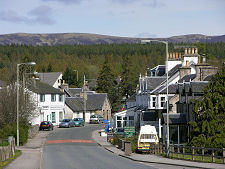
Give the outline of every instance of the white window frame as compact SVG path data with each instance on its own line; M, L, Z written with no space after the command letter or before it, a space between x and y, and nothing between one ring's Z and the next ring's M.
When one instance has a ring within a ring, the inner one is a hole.
M153 96L152 99L152 107L155 108L156 106L156 96Z
M51 94L51 102L56 102L56 94Z
M45 102L45 94L40 94L40 102Z

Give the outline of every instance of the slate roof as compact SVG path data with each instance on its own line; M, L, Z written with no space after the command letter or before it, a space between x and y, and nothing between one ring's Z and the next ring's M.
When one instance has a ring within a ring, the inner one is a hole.
M211 81L213 77L213 75L211 75L207 76L204 80L205 81Z
M50 85L53 86L59 77L62 73L63 72L48 72L46 73L38 73L38 75L41 81Z
M171 94L176 94L177 92L177 84L172 84L168 86L168 93ZM167 93L167 89L166 86L163 86L163 90L162 88L159 92L161 94L166 94Z
M166 77L162 76L164 77L160 76L162 77L146 77L143 84L144 84L144 89L146 89L146 80L147 82L147 90L150 91L151 91L161 84L165 79L166 81Z
M205 88L208 84L208 82L206 81L202 81L200 82L191 82L190 85L192 92L197 93L202 93L203 88Z
M103 106L104 102L107 97L107 94L103 93L95 93L93 94L87 94L86 106L86 110L88 111L101 110ZM79 112L84 110L84 99L80 97L70 97L65 99L65 104L69 107L75 112Z
M62 94L64 93L59 90L61 89L57 89L45 83L38 81L36 81L32 83L27 86L27 88L35 93L42 94Z
M188 74L190 75L185 75L183 78L178 81L178 83L187 82L189 82L193 80L196 76L196 74Z
M180 67L183 65L181 64L177 64L176 66L171 69L168 73L168 76L172 76L177 72L178 72Z
M187 124L186 114L182 113L172 113L174 114L169 114L169 124L175 124L173 125L178 124ZM167 114L165 113L163 113L164 123L167 124Z
M135 102L136 100L136 93L134 94L126 100L128 101L126 102Z
M69 88L67 91L68 94L72 97L79 97L81 92L82 92L82 88Z

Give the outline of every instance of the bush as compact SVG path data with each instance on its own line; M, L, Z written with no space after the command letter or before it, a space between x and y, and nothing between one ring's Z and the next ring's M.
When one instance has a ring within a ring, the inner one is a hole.
M10 136L13 136L15 139L17 136L17 124L15 123L11 123L4 125L3 128L0 129L0 138L5 139L7 139L9 135ZM28 136L29 125L27 124L23 124L22 122L19 126L19 135L20 133L19 137L20 137L19 139L20 145L23 145L27 142Z
M134 136L126 138L126 142L127 141L131 142L131 146L132 152L136 152L137 150L137 148L138 136Z

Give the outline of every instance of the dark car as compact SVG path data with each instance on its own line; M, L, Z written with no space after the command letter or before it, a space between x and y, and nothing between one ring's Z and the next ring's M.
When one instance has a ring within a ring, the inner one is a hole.
M48 129L49 130L53 130L54 126L53 125L50 121L42 121L40 124L39 130L43 130Z
M73 121L75 125L75 127L79 126L77 127L84 126L84 120L81 118L74 118Z
M75 126L73 120L71 119L63 119L61 123L59 124L59 128L64 127L71 128L69 127L74 127Z

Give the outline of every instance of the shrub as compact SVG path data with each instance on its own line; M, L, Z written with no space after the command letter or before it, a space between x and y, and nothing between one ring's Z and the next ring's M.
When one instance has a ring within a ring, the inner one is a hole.
M137 150L137 146L138 136L134 136L126 138L126 142L127 141L131 142L131 146L132 152L136 152Z
M17 124L15 123L11 123L4 125L3 128L0 129L0 138L5 139L7 139L9 135L10 136L13 136L15 139L17 136ZM23 145L27 142L28 136L29 125L27 124L23 124L22 122L19 126L19 135L20 133L19 137L20 137L19 139L20 145Z

